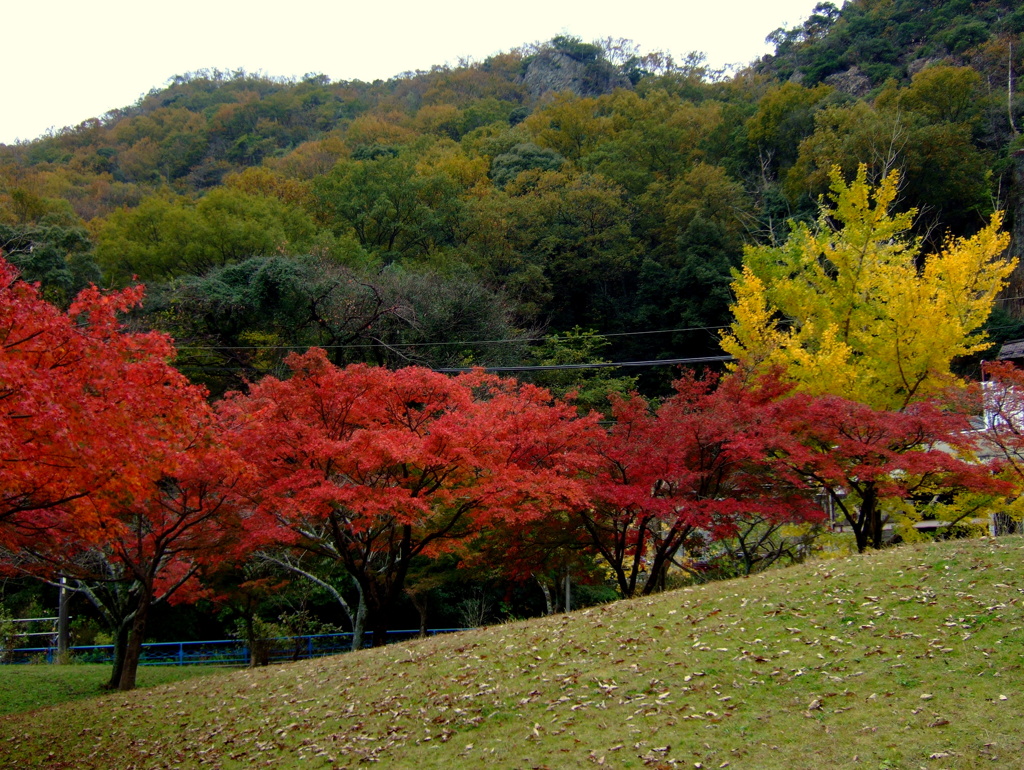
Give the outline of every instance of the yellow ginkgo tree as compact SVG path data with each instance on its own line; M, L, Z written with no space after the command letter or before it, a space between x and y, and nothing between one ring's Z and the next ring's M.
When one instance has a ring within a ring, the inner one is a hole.
M850 184L844 181L837 167L831 172L831 205L825 203L815 224L797 224L784 245L746 248L743 268L733 283L735 320L722 345L744 367L757 371L778 367L806 393L838 395L880 409L898 410L934 395L957 382L949 367L955 358L976 353L988 346L983 329L996 297L1016 263L1005 255L1009 237L1000 231L1001 217L998 213L972 238L947 240L938 253L922 254L920 241L908 234L915 212L892 213L900 179L894 171L875 188L868 184L866 168L862 166Z

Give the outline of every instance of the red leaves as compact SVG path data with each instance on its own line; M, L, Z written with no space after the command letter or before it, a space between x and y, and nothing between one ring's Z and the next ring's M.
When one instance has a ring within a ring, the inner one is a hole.
M905 500L919 493L931 497L950 491L971 490L998 494L1006 490L992 475L993 468L970 459L976 438L963 413L935 402L917 402L900 411L876 410L866 405L833 396L812 398L796 395L779 401L776 408L781 440L772 447L772 454L795 482L804 481L829 495L853 530L861 551L870 544L878 548L884 543L884 499Z
M133 630L120 687L132 688L149 605L160 598L197 596L196 573L202 563L219 557L232 522L231 487L243 470L235 457L216 443L214 417L202 389L191 384L167 362L174 349L165 335L127 333L116 316L141 301L141 286L106 295L93 288L83 291L65 314L44 301L35 287L18 281L14 270L0 258L0 543L19 553L24 569L36 569L50 577L54 571L82 580L128 580L138 587Z
M288 359L294 374L287 382L269 378L252 387L248 395L235 394L220 406L233 442L258 469L261 479L258 497L263 511L274 515L284 527L323 520L337 513L350 533L374 532L384 522L431 530L430 518L439 514L442 522L472 511L474 518L496 515L529 518L556 499L579 501L580 490L565 469L583 463L581 432L589 421L570 421L571 407L549 403L544 392L478 374L452 378L415 367L393 371L358 364L342 369L331 366L321 350Z
M933 481L965 479L979 472L987 476L986 467L962 461L954 452L970 449L972 440L964 414L945 410L933 402L916 403L901 411L884 411L834 396L814 398L791 397L778 404L779 423L788 439L775 447L786 465L804 478L812 478L829 486L875 484L882 496L905 496L927 477Z
M984 373L987 379L983 386L983 401L985 421L985 440L989 449L993 450L1005 463L1008 470L1019 480L1024 479L1024 371L1007 361L986 363Z
M77 574L71 563L80 551L96 546L149 584L155 574L169 567L168 554L183 552L183 540L192 538L191 552L204 550L195 540L195 524L210 518L211 491L237 475L239 469L213 441L213 415L200 388L193 386L166 362L173 349L164 335L125 333L115 315L140 301L141 287L105 296L93 288L81 293L67 315L42 300L34 287L17 281L11 268L0 260L0 312L4 344L0 352L0 380L4 388L0 404L0 487L4 489L0 517L9 525L0 531L10 546L21 540L46 561L63 563L66 574ZM214 541L207 536L201 545L208 548Z
M621 592L629 596L641 587L637 581L643 574L645 593L655 588L661 572L693 533L714 538L732 536L737 518L755 514L769 521L801 521L821 517L821 509L813 506L799 485L776 473L766 450L780 439L773 401L787 390L776 378L765 378L751 385L734 375L721 381L685 376L675 383L676 393L655 410L637 395L614 403L615 423L599 447L603 462L590 484L592 506L579 514L592 542L616 572Z
M329 364L322 350L288 359L294 375L286 382L269 377L252 387L248 395L234 394L219 406L231 443L254 466L256 482L249 493L259 512L249 522L251 544L256 547L277 541L296 542L318 552L334 554L367 589L373 613L398 595L410 560L419 554L432 555L476 536L486 525L499 521L521 525L562 507L582 504L585 495L575 473L591 461L587 436L594 431L595 418L576 419L572 407L552 401L546 391L479 373L452 378L416 367L393 371L361 365L338 368Z
M167 337L157 334L131 334L124 332L115 314L140 302L142 287L104 295L94 288L83 291L65 314L42 299L36 287L18 280L16 271L0 258L0 523L0 536L10 541L14 534L11 524L29 528L50 527L62 516L80 532L96 531L117 502L137 495L159 475L154 465L162 455L161 443L175 432L185 404L202 404L204 394L166 363L173 350Z

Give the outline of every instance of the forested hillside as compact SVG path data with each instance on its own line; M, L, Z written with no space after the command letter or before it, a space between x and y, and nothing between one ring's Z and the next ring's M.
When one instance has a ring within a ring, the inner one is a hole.
M698 54L680 61L612 39L594 45L566 36L457 67L440 67L367 84L310 75L296 82L238 72L204 71L178 76L132 105L32 142L0 147L0 249L58 305L91 281L109 287L144 281L149 296L135 323L171 332L180 350L179 367L217 394L279 367L285 347L325 346L334 361L443 366L657 360L719 355L719 328L729 322L729 284L745 244L778 244L795 221L813 218L834 164L849 178L865 162L873 184L894 168L902 172L898 209L917 208L916 232L933 248L950 235L973 235L995 209L1005 209L1016 254L1024 243L1024 100L1016 81L1024 66L1024 15L1008 0L915 3L854 0L841 9L823 2L801 27L770 33L777 52L733 75L712 70ZM1019 335L1017 300L1006 300L990 324L996 337ZM657 391L674 375L666 367L643 370L642 387ZM1024 293L1016 279L1005 296Z

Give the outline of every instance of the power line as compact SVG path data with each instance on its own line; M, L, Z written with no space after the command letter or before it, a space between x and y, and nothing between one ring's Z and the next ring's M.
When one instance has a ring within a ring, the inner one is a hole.
M487 372L553 371L560 370L653 366L720 362L734 360L733 356L726 355L722 356L712 356L638 361L606 362L583 364L537 365L445 368L436 368L432 370L441 373L463 373L481 369Z
M552 341L558 342L571 340L580 338L559 335L552 336L511 338L507 339L403 343L355 343L340 345L314 345L322 349L339 349L384 348L400 347L404 348L483 345ZM247 345L243 346L191 345L177 346L178 351L189 350L296 350L307 349L310 345ZM595 332L595 336L606 338L702 331L712 332L728 328L728 325L705 327L693 327L600 334Z
M658 366L701 363L715 363L734 360L734 356L712 356L636 361L602 362L575 364L486 366L452 367L430 368L434 372L450 374L470 372L480 370L487 372L512 372L572 370L629 367L654 367ZM187 368L228 373L236 371L236 369L222 366L189 364Z

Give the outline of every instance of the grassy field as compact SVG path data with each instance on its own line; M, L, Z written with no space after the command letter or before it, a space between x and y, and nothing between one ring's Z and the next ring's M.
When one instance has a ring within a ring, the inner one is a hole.
M202 678L0 718L0 766L13 768L324 767L466 768L866 768L873 770L1024 767L1024 732L1021 721L1024 645L1024 539L1009 538L911 546L839 561L817 563L583 611L314 661Z
M100 691L101 685L108 681L111 673L111 666L90 664L60 666L35 665L0 666L0 716L16 713L96 696ZM197 676L224 673L224 668L197 666L180 667L176 666L144 666L139 669L138 686L144 688L170 683Z

